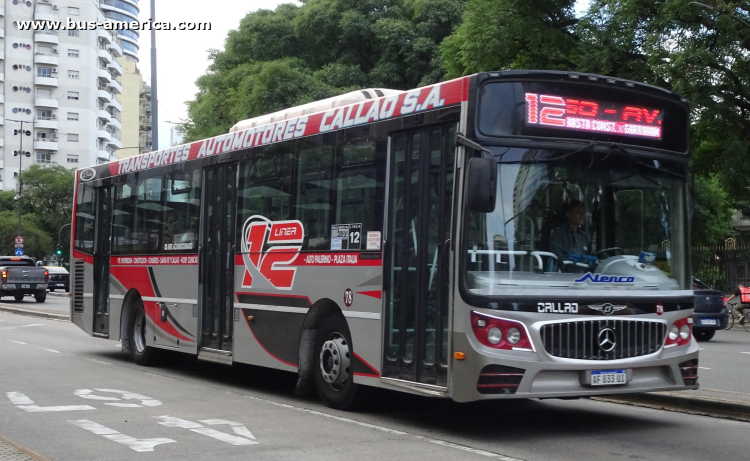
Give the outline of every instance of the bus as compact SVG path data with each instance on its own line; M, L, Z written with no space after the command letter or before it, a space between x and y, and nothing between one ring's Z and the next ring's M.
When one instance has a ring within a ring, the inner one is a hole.
M118 341L138 365L149 365L166 350L185 353L209 362L249 364L297 373L297 392L316 392L328 406L345 410L356 403L367 386L465 402L501 398L564 398L697 388L698 347L692 338L692 303L689 244L692 203L688 185L689 109L687 102L670 91L641 83L598 75L551 71L506 71L481 73L407 91L366 89L238 122L227 134L77 170L71 250L71 321L91 336Z

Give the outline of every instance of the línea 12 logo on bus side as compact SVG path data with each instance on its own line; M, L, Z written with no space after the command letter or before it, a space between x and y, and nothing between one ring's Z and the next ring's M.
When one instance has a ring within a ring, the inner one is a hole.
M242 287L252 287L258 289L273 289L288 290L292 288L297 269L290 266L298 256L304 236L302 223L298 220L272 221L264 216L254 215L247 219L243 225L242 240L241 244L243 261L246 269L242 283Z

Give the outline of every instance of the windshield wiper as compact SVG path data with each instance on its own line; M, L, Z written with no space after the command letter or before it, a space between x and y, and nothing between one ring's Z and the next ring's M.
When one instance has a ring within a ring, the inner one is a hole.
M630 152L620 145L616 143L612 143L608 146L613 150L619 152L627 156L632 160L634 164L642 167L648 169L672 176L682 179L687 178L683 175L664 169L645 164L637 160L637 158ZM657 183L649 178L645 178L652 182Z
M599 143L593 141L578 149L562 155L553 158L533 159L509 161L503 161L502 157L505 153L495 155L499 164L528 164L551 163L557 162L568 158L577 155L590 151L599 145Z

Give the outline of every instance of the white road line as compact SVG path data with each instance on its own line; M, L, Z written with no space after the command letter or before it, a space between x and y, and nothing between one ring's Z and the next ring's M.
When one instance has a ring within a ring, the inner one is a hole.
M740 352L743 354L750 354L750 352Z
M93 362L100 364L106 365L110 365L112 364L108 362L95 359L88 359L91 360Z
M401 435L412 436L416 439L423 440L443 446L473 453L484 456L491 457L505 461L523 461L521 459L510 457L497 453L490 452L452 443L447 441L420 436L382 426L375 425L348 418L333 415L292 405L256 397L244 395L245 398L271 404L277 406L337 420L397 435Z
M74 421L68 421L75 425L93 433L104 437L115 442L125 445L137 452L152 452L157 445L169 443L176 443L176 441L168 438L138 439L126 435L90 420L80 420Z
M4 330L8 330L22 328L38 326L42 326L45 324L30 324L28 325L21 325L4 327L0 328L0 329Z
M10 342L22 345L26 345L28 344L20 341L13 340L9 340Z
M712 368L701 367L697 367L700 369L706 370L710 370Z
M60 353L62 352L57 350L51 349L45 349L46 351L59 354Z
M19 408L25 411L33 413L40 412L58 412L71 411L94 410L96 408L86 405L55 406L42 407L35 405L33 401L22 392L7 392L6 394L10 401Z

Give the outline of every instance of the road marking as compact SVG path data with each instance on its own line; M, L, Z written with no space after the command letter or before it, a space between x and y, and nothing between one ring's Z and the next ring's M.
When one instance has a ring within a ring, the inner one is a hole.
M247 445L253 445L258 443L250 431L241 423L223 420L201 420L202 423L210 425L220 425L224 424L228 425L238 434L245 437L239 437L221 432L217 430L205 427L198 423L166 415L162 416L154 416L154 418L161 420L158 424L172 428L180 428L187 429L193 432L208 436L216 439L236 446Z
M111 365L111 363L110 362L102 361L95 359L88 359L91 360L93 362L100 364L107 365Z
M9 340L10 342L22 345L26 345L28 344L20 341L13 340Z
M743 354L750 354L750 352L740 352Z
M697 367L700 369L706 370L710 370L712 368L701 367Z
M71 423L95 434L100 435L110 440L127 446L137 452L153 452L155 447L161 444L174 443L177 441L166 438L138 439L128 436L117 431L92 421L83 419L85 420L68 421Z
M46 351L54 353L59 353L57 354L61 353L60 351L52 349L45 349Z
M19 392L7 392L6 394L13 404L15 404L19 408L25 411L33 413L38 412L51 412L72 411L95 410L95 408L87 405L55 406L42 407L35 405L33 401L23 393Z
M425 438L427 440L432 443L468 452L505 461L522 461L521 459L509 457L502 455L457 444L445 441Z
M26 325L21 325L4 327L0 328L6 330L11 329L24 328L38 326L44 326L44 324L30 324Z
M425 437L385 427L362 422L352 419L333 415L305 408L247 395L242 395L246 398L293 410L299 411L329 418L389 433L399 435L411 435L416 439L423 440L440 445L465 451L470 451L482 455L506 461L524 461L520 459L511 457L500 454L471 448L442 440Z
M103 392L120 394L120 397L104 396L95 395L91 389L81 389L74 391L74 394L80 397L88 399L109 401L130 400L140 400L142 404L128 403L105 403L105 405L128 408L138 408L143 406L150 407L158 406L162 405L162 402L147 396L126 391L111 389L95 389L96 391Z

